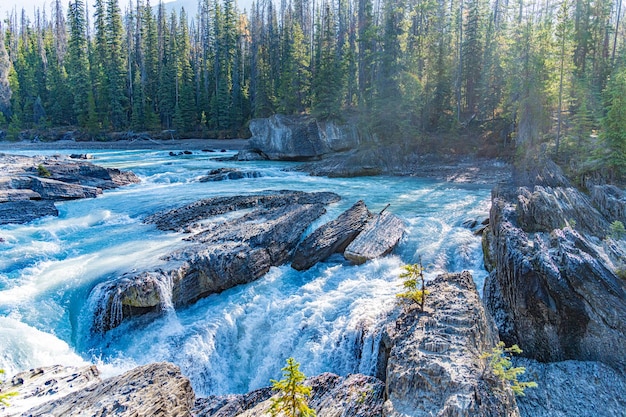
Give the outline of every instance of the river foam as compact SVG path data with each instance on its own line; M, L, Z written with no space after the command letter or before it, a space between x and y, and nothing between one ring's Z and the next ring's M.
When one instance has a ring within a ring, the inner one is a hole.
M240 393L269 384L269 378L278 378L285 359L291 355L302 364L302 369L308 376L328 371L344 375L354 372L373 374L376 366L381 323L396 301L395 294L401 290L398 275L403 264L423 260L429 279L444 271L471 270L479 289L486 274L483 268L480 239L462 226L463 220L487 218L490 193L488 187L460 186L415 178L373 177L342 179L317 177L281 170L294 164L259 161L242 163L216 161L214 155L197 152L183 157L170 157L168 151L94 151L96 164L132 170L142 178L142 183L107 192L95 199L59 203L60 218L45 218L26 225L0 226L0 277L0 349L3 353L2 366L10 372L50 363L74 364L86 361L96 362L105 375L113 375L140 364L163 360L175 362L191 380L198 395ZM160 264L162 256L186 244L181 234L161 232L141 220L156 211L177 207L202 198L283 189L336 192L342 196L307 232L333 218L362 198L373 212L385 208L407 220L407 233L393 255L354 267L337 255L305 272L294 271L287 265L273 268L260 280L213 295L175 312L172 308L127 322L103 336L91 333L95 301L88 298L94 287L124 273ZM262 172L263 177L204 183L196 181L209 170L223 167Z

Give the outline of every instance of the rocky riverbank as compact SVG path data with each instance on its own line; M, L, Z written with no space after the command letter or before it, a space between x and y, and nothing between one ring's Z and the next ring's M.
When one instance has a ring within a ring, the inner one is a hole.
M73 159L68 157L56 156L39 156L31 157L16 155L0 154L0 224L17 223L25 223L44 216L57 216L58 212L54 203L58 201L96 197L105 190L140 182L133 173L111 168L104 168L81 160L80 155Z
M319 417L351 416L372 417L406 417L430 415L463 416L519 416L514 396L509 386L493 376L480 355L497 341L496 329L483 307L470 273L441 275L427 285L430 293L424 313L413 307L399 307L388 317L388 324L379 330L384 332L379 350L377 377L356 374L343 377L327 374L310 377L306 383L313 388L310 404ZM101 380L95 368L42 368L16 375L0 387L3 392L12 391L20 393L11 399L12 406L0 408L5 415L40 415L48 413L55 415L184 416L267 416L272 392L270 388L263 388L247 394L196 398L188 381L175 366L165 363L156 363L139 367L117 377Z
M280 160L305 162L294 169L317 176L342 177L385 175L418 176L459 183L495 184L510 181L512 168L506 161L467 155L444 155L424 154L417 143L386 143L348 123L343 124L330 121L319 121L309 116L292 116L276 115L269 118L253 120L249 125L253 136L235 158L241 161L256 160Z

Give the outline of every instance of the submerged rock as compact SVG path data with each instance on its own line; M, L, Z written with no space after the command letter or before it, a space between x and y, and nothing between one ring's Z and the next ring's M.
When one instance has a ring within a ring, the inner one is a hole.
M180 417L191 416L195 400L195 396L189 380L181 374L179 368L169 363L155 363L135 368L121 375L100 381L56 399L30 409L22 415L29 416L54 415L59 416L108 416L131 417L139 416ZM44 384L43 389L50 389Z
M376 378L359 374L354 374L344 377L329 373L325 373L306 380L305 384L312 388L308 405L315 411L318 417L377 417L381 415L381 407L383 402L384 384ZM271 388L267 387L242 395L216 396L198 399L194 411L196 416L209 417L270 417L271 398L274 393Z
M362 231L347 247L344 252L345 258L356 264L361 264L369 260L383 256L391 252L399 242L403 235L406 226L403 220L387 211L370 218Z
M403 310L397 319L386 326L381 348L381 368L386 384L386 398L382 415L386 417L457 416L519 416L513 392L510 388L486 369L486 361L479 356L497 344L497 330L483 307L469 271L457 274L444 274L429 282L427 288L429 292L424 313L420 313L416 307Z
M140 181L133 173L113 169L100 167L84 161L79 161L57 156L46 157L40 156L31 157L16 155L0 154L0 224L17 223L25 223L40 217L58 214L53 202L71 199L92 198L102 193L102 189L110 189Z
M262 172L256 171L243 171L238 169L230 168L217 168L219 169L214 169L208 172L206 176L201 177L199 180L201 182L224 181L225 180L235 180L247 178L258 178L263 176Z
M336 219L323 225L317 229L303 241L296 248L291 266L297 270L304 270L310 268L318 262L325 259L334 253L343 252L346 248L362 230L371 215L364 202L360 199L357 203L343 213Z

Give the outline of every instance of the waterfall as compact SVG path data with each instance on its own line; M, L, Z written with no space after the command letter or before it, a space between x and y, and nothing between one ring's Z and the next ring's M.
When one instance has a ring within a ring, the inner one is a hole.
M370 177L354 178L313 177L284 170L294 165L280 162L215 162L210 154L195 154L185 158L172 158L160 151L92 151L100 165L132 170L144 180L139 184L105 193L96 199L59 203L60 217L20 226L0 226L0 237L7 238L0 246L0 324L11 323L32 347L6 356L1 364L8 371L28 369L51 357L62 364L76 364L77 358L96 363L110 375L122 372L133 366L156 361L172 361L189 377L198 395L241 393L270 384L268 380L278 378L286 357L293 356L301 365L301 371L310 376L324 372L376 374L385 353L380 351L383 328L396 304L395 294L402 288L398 276L403 264L421 261L428 267L427 279L447 271L470 270L479 284L486 274L482 267L481 240L461 225L468 218L487 218L490 199L490 187L464 187L415 178ZM391 204L387 210L405 219L408 225L406 236L392 255L354 267L337 254L306 271L296 271L287 265L273 268L258 280L208 297L174 311L171 298L175 277L161 272L167 255L188 246L183 234L162 232L141 222L146 216L208 197L286 189L306 191L333 191L343 196L340 202L327 206L328 211L314 226L333 219L362 198L374 213ZM201 182L197 179L211 169L230 168L262 173L262 177L233 181ZM143 273L151 276L144 291L133 293L133 277ZM13 352L19 345L14 337L7 338L0 332L0 351ZM149 308L150 314L123 320L124 314L133 314L132 308ZM112 287L111 280L122 280L129 285Z

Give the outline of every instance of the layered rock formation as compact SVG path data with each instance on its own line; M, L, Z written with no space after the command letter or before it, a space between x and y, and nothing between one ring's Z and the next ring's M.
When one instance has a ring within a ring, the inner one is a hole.
M255 119L250 122L249 126L252 136L248 143L247 149L239 153L238 160L250 160L261 159L302 161L314 159L318 159L322 156L327 154L356 148L362 140L355 125L339 125L331 121L319 121L309 116L296 116L274 115L266 119Z
M12 397L11 406L4 408L3 415L40 416L105 416L136 417L141 416L180 417L191 416L195 400L195 396L189 380L181 374L177 366L167 363L155 363L138 367L121 375L103 380L98 377L98 371L93 366L80 369L55 367L42 368L16 375L10 385L5 383L2 387L19 393L18 397ZM38 399L50 399L42 404L36 405L20 413L19 411L36 402L33 398Z
M301 243L294 258L294 250L306 229L325 212L324 206L339 200L339 195L327 192L311 193L284 191L244 196L210 198L176 209L150 216L145 220L163 230L185 231L192 234L185 239L191 243L187 247L173 252L166 257L167 265L158 269L124 274L116 279L97 285L92 292L98 306L94 314L94 331L105 332L115 327L127 318L161 310L187 305L209 295L256 280L268 272L271 266L278 266L293 260L295 267L306 268L338 251L342 251L357 235L361 242L360 247L369 250L359 258L360 262L387 254L396 246L404 230L404 223L395 216L385 213L373 232L373 227L366 227L368 233L363 239L359 233L371 216L364 203L360 202L337 219L323 226ZM231 220L211 222L212 216L234 213Z
M99 308L95 313L94 325L97 331L106 331L117 326L126 318L172 306L176 307L186 305L208 295L219 292L237 285L254 281L266 273L270 267L285 263L298 242L301 235L312 222L325 213L325 205L339 200L339 196L332 193L281 192L247 196L211 198L149 217L145 220L164 230L182 230L195 232L188 238L192 245L169 254L167 266L157 270L125 274L118 279L101 284L94 289L93 293L100 298ZM241 210L247 208L256 208L251 212L242 214L234 219L218 223L206 223L212 216Z
M371 215L364 202L361 200L343 213L336 219L324 225L316 230L297 246L291 266L297 270L304 270L310 268L318 262L328 257L334 253L342 253L346 248L362 231Z
M513 393L501 380L493 377L480 356L497 344L497 330L484 309L471 276L467 271L459 274L445 274L428 283L429 295L427 299L425 313L419 313L417 306L402 311L397 319L386 326L381 349L386 386L386 398L382 415L386 417L441 416L519 416Z
M356 264L361 264L369 260L383 256L391 252L399 242L403 235L405 227L404 221L398 217L388 212L384 212L370 218L364 227L362 232L347 246L344 252L345 258Z
M516 362L515 366L524 366L528 371L529 376L538 383L537 388L525 390L525 396L517 398L518 406L522 417L559 417L582 416L611 417L623 415L626 405L626 376L610 367L598 362L567 361L548 363L542 363L528 359L519 358Z
M325 373L308 379L305 383L312 388L309 400L309 406L315 410L318 417L347 417L351 416L370 417L377 417L381 415L381 408L384 392L384 384L379 380L373 377L358 374L354 374L344 377L329 373ZM208 417L252 417L269 416L273 391L268 387L243 395L215 396L196 400L195 412L197 416Z
M96 197L104 190L139 182L138 178L132 173L110 168L103 168L84 161L79 161L58 156L48 157L39 156L33 157L14 155L0 154L0 213L0 224L17 223L25 223L47 215L59 215L53 202L65 200Z
M549 165L522 176L524 186L495 189L492 195L489 232L484 234L485 264L490 273L485 285L485 303L497 322L501 338L508 344L517 343L528 357L547 362L566 360L600 361L622 371L626 370L626 346L621 342L626 335L626 282L617 275L626 256L625 243L607 238L609 221L594 206L588 197L570 185L554 165ZM596 197L594 201L603 201L603 211L610 212L610 200Z

